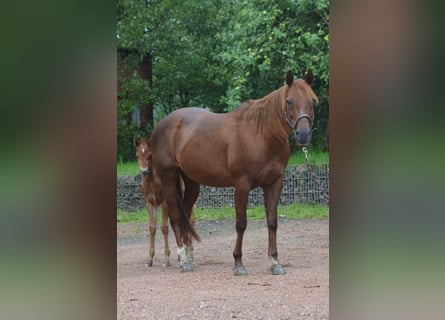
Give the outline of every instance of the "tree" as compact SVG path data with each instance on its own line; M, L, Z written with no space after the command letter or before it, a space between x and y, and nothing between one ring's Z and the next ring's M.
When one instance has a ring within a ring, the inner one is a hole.
M118 153L124 158L133 157L132 147L130 137L136 135L148 135L156 122L171 111L182 107L195 106L205 107L217 112L230 111L246 99L261 97L282 85L286 71L291 68L297 76L303 77L306 70L312 68L316 78L313 87L320 100L320 106L316 112L315 126L320 129L314 133L313 144L322 146L327 126L328 112L328 47L329 9L327 0L312 1L308 0L285 1L260 0L256 1L238 0L190 0L185 2L177 0L118 0L117 32L118 50L131 52L118 63L118 139ZM153 106L153 125L143 128L131 122L131 116L135 110L146 105ZM151 61L151 77L141 77L138 67L143 62Z

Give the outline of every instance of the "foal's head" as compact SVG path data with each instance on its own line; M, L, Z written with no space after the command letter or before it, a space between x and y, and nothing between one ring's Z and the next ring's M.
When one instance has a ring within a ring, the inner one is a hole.
M134 143L136 148L136 156L138 163L140 169L143 175L147 175L149 173L149 169L151 165L151 158L150 141L148 138L147 140L141 139L143 140L134 139Z
M318 102L318 98L312 90L311 85L313 81L313 72L309 69L306 75L305 80L301 79L295 80L292 71L288 71L286 78L287 87L285 103L283 114L284 117L294 133L294 139L299 146L306 146L311 142L313 119L314 121L314 107Z

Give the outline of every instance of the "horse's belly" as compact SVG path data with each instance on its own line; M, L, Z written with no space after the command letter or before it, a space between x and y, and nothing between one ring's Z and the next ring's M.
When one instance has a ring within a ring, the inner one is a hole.
M227 170L221 167L209 162L197 162L185 164L181 166L182 171L192 180L200 184L208 186L219 187L228 187L233 186L233 182Z

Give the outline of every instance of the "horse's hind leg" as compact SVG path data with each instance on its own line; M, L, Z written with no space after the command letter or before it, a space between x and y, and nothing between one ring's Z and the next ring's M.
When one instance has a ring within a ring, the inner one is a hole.
M189 249L187 253L191 262L193 261L193 253L194 249L193 244L193 239L191 239L190 246L187 248ZM194 211L194 207L192 207L191 210L190 219L189 219L192 226L194 227L195 217Z
M190 179L184 174L182 174L182 181L180 181L181 189L183 190L184 204L185 213L189 218L190 223L194 227L195 218L194 209L194 205L199 195L200 189L200 185ZM193 242L192 238L187 251L187 254L190 260L193 261Z
M170 252L168 238L168 210L165 202L164 201L161 205L162 220L161 229L164 239L164 266L169 266L171 265L169 260Z
M147 213L148 211L149 219L149 229L150 239L149 256L149 260L147 264L150 268L153 264L153 259L155 252L155 238L157 219L157 207L153 206L149 201L146 201Z
M168 214L170 219L170 223L175 237L178 249L177 248L178 259L179 257L180 268L183 272L192 270L192 265L187 255L187 247L184 243L183 239L184 235L182 234L181 225L181 208L178 206L183 205L183 201L182 196L178 193L177 186L177 182L178 176L170 173L167 173L161 177L163 183L163 187L164 199L166 203L168 210Z
M268 255L272 262L271 273L274 275L281 275L286 273L286 272L282 265L279 264L278 259L278 255L276 241L276 234L278 225L277 218L277 207L279 199L283 185L283 178L278 178L276 182L269 186L263 187L264 195L264 201L265 205L268 228L269 244Z

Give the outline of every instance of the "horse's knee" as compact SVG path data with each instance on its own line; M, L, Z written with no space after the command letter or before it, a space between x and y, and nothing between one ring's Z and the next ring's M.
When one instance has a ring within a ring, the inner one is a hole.
M247 221L243 220L241 220L236 222L236 228L237 232L244 232L246 230L247 226Z
M167 235L168 235L168 225L164 226L162 226L161 229L161 231L164 236Z
M156 226L152 227L154 226L150 226L149 229L150 236L154 238L156 231Z
M267 224L269 229L275 231L277 230L278 224L277 219L275 218L271 218L273 219L267 219Z

